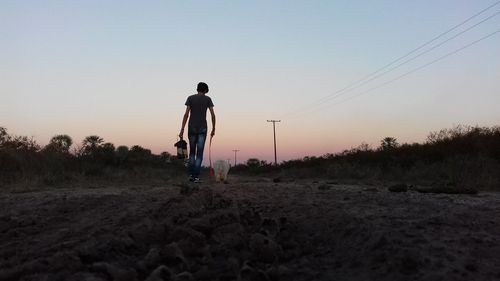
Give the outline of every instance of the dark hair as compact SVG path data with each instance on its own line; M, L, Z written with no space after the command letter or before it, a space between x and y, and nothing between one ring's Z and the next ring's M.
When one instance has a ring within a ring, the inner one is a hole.
M197 90L198 92L207 93L209 92L209 89L207 84L203 82L199 82L197 86Z

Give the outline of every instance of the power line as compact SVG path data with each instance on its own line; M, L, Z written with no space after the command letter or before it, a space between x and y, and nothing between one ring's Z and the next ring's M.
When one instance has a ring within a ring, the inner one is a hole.
M413 69L403 74L383 83L352 96L340 101L340 102L320 107L319 109L328 107L340 104L353 99L360 96L383 87L396 81L417 71L427 67L446 58L466 49L486 39L495 35L500 32L500 29L497 30L470 43L444 55L432 61L420 66Z
M500 14L500 11L499 11L487 18L466 29L442 42L433 46L430 48L416 55L389 69L362 83L362 85L363 85L376 79L382 76L391 71L396 69L409 62L435 49L456 38L461 35L477 26L494 17ZM330 100L332 99L327 99Z
M425 50L410 58L383 72L382 72L375 76L363 82L355 87L353 87L337 95L324 99L323 103L330 101L337 98L370 82L375 80L388 73L410 62L423 55L428 53L433 50L458 37L459 36L472 29L496 16L500 14L500 11L499 11L468 28L441 42ZM303 110L300 114L305 114L310 112L316 108L311 108L308 110ZM323 108L321 105L318 107Z
M282 115L282 117L293 115L300 114L313 108L321 104L334 98L343 92L352 90L371 81L381 76L377 75L376 78L370 79L371 77L382 71L390 66L414 53L461 26L480 15L489 10L500 3L500 1L497 1L489 6L449 29L435 37L426 42L402 56L394 60L373 72L367 75L362 78L351 83L345 87L331 94L317 100L317 101L305 106L300 109ZM468 29L449 39L434 48L436 48L458 36L498 14L498 13L493 15L469 28ZM391 71L396 68L397 68L403 64L401 64L396 67L390 70ZM420 56L431 50L429 50L418 56ZM371 79L368 82L364 80ZM411 61L416 58L415 56ZM382 74L382 75L388 72L388 71Z

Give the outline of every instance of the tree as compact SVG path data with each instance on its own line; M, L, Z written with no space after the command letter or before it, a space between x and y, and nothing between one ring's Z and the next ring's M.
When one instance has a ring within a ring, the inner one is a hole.
M40 150L40 147L33 138L33 137L28 138L27 136L15 136L14 138L10 139L7 143L10 147L18 151L32 152L36 152Z
M137 164L141 164L148 163L148 162L151 158L152 154L151 155L151 150L147 149L144 148L138 145L133 145L135 146L132 146L128 154L128 158L131 163Z
M0 127L0 147L7 142L10 141L10 137L7 132L7 129L3 127Z
M259 167L261 163L261 161L259 159L255 158L251 158L247 160L246 163L247 166L252 168L253 167Z
M383 151L390 150L391 150L398 147L399 145L397 142L396 138L390 137L385 137L381 142L380 148L379 149Z
M115 149L115 148L114 144L107 142L108 143L104 143L101 148L102 148L102 150L106 153L112 153L110 154L114 153Z
M102 138L96 135L90 135L92 136L88 136L82 141L82 145L81 152L84 155L95 155L100 147L101 147L104 141Z
M372 151L372 150L369 144L368 144L364 142L362 142L359 146L355 148L358 151L366 152L368 151Z
M171 163L171 157L170 153L166 152L161 152L160 155L161 159L163 163Z
M45 149L47 150L51 150L56 152L65 153L69 153L69 150L73 142L71 137L67 135L57 135L53 137L52 137L49 143L46 147Z
M128 156L129 150L130 149L126 146L122 145L116 148L116 158L119 165L122 165L126 160Z
M101 147L98 148L101 159L106 164L113 164L115 157L115 147L112 143L106 142L108 143L104 143Z
M41 149L40 147L32 137L28 138L27 136L11 136L7 133L7 129L3 127L0 127L0 148L7 148L19 151L35 152Z

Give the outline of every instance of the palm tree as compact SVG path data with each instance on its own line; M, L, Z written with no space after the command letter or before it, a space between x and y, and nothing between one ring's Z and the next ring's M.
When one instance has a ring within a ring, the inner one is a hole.
M393 149L399 146L399 145L397 142L396 138L390 137L385 137L381 142L380 150L388 150Z
M95 154L95 153L102 145L104 141L102 138L96 135L90 135L92 136L87 136L82 142L82 149L81 147L82 154L86 155L90 155Z
M49 148L62 153L69 153L69 149L71 146L73 142L71 137L67 135L57 135L53 137L52 137L48 145Z

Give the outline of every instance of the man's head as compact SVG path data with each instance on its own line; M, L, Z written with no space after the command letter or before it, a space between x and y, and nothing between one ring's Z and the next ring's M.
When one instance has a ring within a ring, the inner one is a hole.
M203 82L199 82L197 86L197 91L205 94L209 92L209 89L207 84Z

